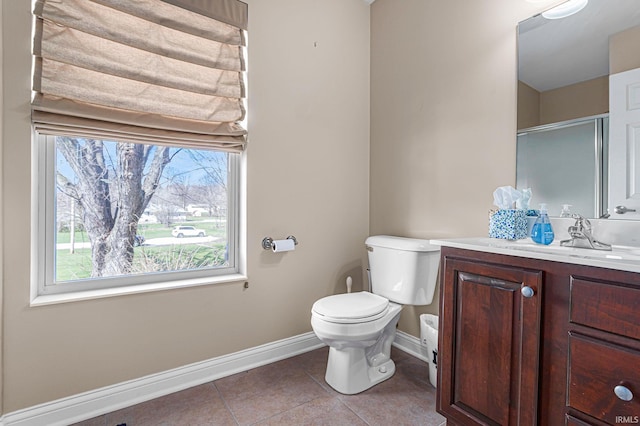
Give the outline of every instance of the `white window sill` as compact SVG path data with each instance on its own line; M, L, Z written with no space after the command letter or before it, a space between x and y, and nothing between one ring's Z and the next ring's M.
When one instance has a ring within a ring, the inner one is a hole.
M95 290L90 290L58 294L38 295L31 301L30 306L33 307L97 299L110 297L121 296L151 292L199 286L218 284L222 283L247 282L247 276L240 274L234 274L215 277L211 277L176 281L119 287Z

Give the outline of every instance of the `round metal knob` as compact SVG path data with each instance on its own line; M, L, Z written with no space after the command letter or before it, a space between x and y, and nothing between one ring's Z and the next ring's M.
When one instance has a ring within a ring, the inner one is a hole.
M533 289L532 288L528 286L525 286L521 288L521 292L524 297L529 298L533 297L535 293Z
M614 392L615 394L620 400L625 401L631 401L633 398L633 394L630 389L625 386L621 385L619 385L614 388Z

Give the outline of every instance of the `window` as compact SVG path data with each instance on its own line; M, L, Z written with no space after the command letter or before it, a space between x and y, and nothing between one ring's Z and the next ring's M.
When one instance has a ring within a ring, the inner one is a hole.
M37 286L31 297L99 290L104 294L138 291L138 285L149 284L144 288L202 284L241 278L240 233L240 164L246 143L245 116L245 55L248 5L238 0L148 0L143 2L55 0L36 0L34 4L33 82L32 121L35 136L34 167L36 190L33 262ZM57 300L78 298L73 296L60 296ZM93 296L85 292L80 298ZM49 302L43 298L35 304Z
M40 243L44 242L44 262L40 262L39 295L50 294L226 275L238 273L238 198L239 154L220 151L95 140L75 137L38 136L39 204Z

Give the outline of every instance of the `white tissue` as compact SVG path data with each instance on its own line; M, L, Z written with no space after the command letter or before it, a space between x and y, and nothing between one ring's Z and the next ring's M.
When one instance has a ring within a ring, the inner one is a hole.
M527 210L529 209L530 201L532 194L532 192L530 188L526 188L521 190L522 197L521 199L516 201L516 208L521 209Z
M496 189L493 194L494 200L494 204L500 209L513 209L515 205L522 197L522 192L510 186L504 186Z
M295 243L293 239L286 239L282 240L274 240L272 244L272 248L273 252L282 252L291 251L295 249Z

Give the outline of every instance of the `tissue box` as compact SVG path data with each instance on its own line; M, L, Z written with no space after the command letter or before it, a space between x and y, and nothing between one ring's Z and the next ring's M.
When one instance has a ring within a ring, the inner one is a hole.
M490 212L489 225L489 237L496 238L514 240L527 238L527 225L526 210L520 209L502 209Z

